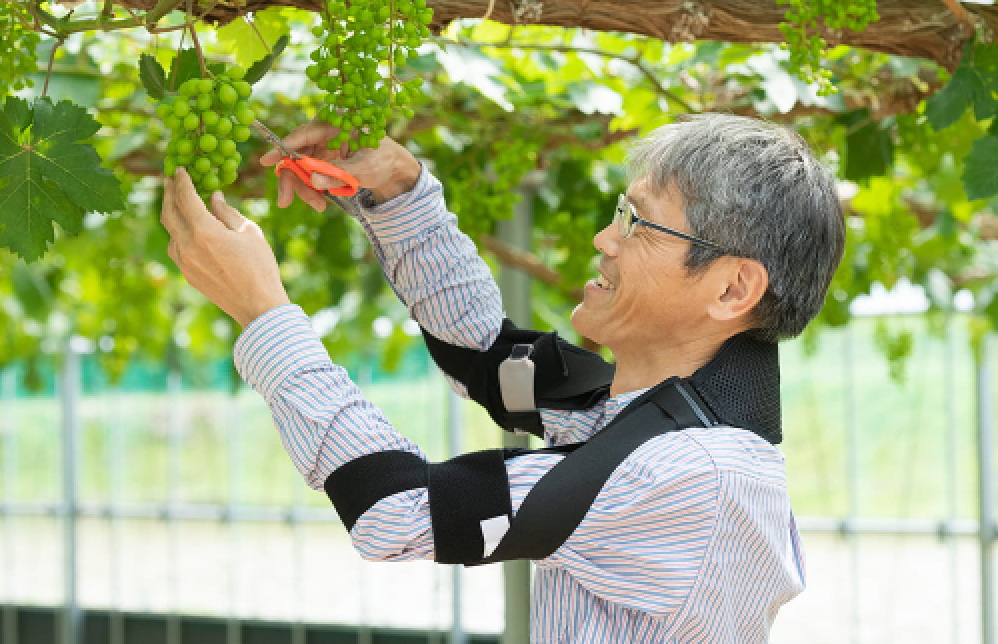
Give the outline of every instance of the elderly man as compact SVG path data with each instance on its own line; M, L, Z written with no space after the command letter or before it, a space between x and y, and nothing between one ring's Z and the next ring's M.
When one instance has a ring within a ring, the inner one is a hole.
M798 334L819 310L844 246L843 220L833 182L799 136L785 129L742 117L705 114L659 128L635 146L631 156L632 180L618 204L615 220L594 238L600 268L571 317L575 330L613 351L613 367L549 335L522 331L504 321L499 291L471 241L459 231L444 202L441 185L420 162L392 140L348 158L324 146L336 131L320 123L302 126L286 140L289 146L333 162L358 178L364 190L344 205L362 223L395 291L423 329L432 352L460 393L473 395L506 428L528 428L545 437L546 450L480 453L445 464L428 464L419 447L398 433L329 357L301 309L288 301L272 252L258 228L215 194L206 209L182 169L167 183L162 220L171 234L170 254L190 282L245 327L235 345L234 361L244 380L266 399L290 457L311 487L328 492L362 557L384 561L421 559L474 564L515 557L536 560L531 640L540 643L765 642L777 609L804 589L803 557L787 494L783 457L773 444L780 440L776 341ZM295 193L319 211L327 204L322 196L285 172L280 179L278 206L288 207ZM281 156L274 150L260 161L273 166ZM317 189L335 184L314 178Z

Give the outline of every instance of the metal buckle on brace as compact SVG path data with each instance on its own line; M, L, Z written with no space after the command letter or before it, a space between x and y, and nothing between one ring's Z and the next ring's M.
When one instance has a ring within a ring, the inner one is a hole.
M510 412L520 412L535 411L534 384L535 366L530 357L533 348L532 344L515 344L510 355L499 366L499 380L501 396L506 410Z

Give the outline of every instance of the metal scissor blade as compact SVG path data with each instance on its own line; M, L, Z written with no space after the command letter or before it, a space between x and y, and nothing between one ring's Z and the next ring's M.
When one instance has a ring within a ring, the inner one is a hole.
M301 158L300 154L284 145L283 141L272 131L259 120L254 120L251 125L268 141L280 149L285 156L295 160Z

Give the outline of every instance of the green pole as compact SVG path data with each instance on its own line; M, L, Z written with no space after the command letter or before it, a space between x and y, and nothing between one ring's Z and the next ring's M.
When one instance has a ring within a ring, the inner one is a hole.
M502 644L529 644L530 606L530 561L524 560L503 563L505 617ZM530 297L530 277L523 271L503 265L498 279L507 316L519 327L532 328L532 313ZM498 223L497 237L505 243L520 250L529 250L531 246L532 204L536 189L536 181L525 180L519 189L520 199L514 209L514 219ZM507 447L527 447L529 437L517 435L503 431L503 444Z

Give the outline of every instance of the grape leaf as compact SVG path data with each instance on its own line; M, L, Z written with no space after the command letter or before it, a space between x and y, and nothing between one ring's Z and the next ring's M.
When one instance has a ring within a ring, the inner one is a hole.
M894 161L894 144L889 132L881 128L877 122L871 120L869 110L864 108L843 115L839 120L848 128L846 139L846 160L844 175L846 179L857 182L871 177L885 174Z
M965 168L963 176L964 185L968 198L973 199L987 198L998 194L998 136L984 136L974 142L972 149L965 160Z
M88 211L110 212L125 207L118 178L100 166L101 161L93 146L82 142L100 129L100 124L82 108L66 100L54 105L48 98L37 99L31 106L23 99L8 97L4 109L0 111L0 245L32 262L46 252L46 244L54 239L53 221L69 234L79 234L83 216Z
M927 100L925 113L929 122L936 131L944 129L955 123L962 115L974 100L974 76L970 69L962 66L956 69L950 81L943 89Z
M226 46L233 52L237 63L244 66L253 63L271 52L270 44L290 33L290 27L283 7L274 7L255 12L250 26L248 17L241 17L218 29L216 33L219 44Z
M162 100L165 95L166 82L165 77L165 71L158 61L151 54L141 54L139 62L140 78L143 85L152 99L158 100Z
M247 72L244 78L245 81L251 84L255 84L270 70L277 58L283 51L289 43L289 36L285 35L280 37L268 55L263 58L252 65Z

